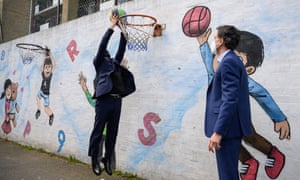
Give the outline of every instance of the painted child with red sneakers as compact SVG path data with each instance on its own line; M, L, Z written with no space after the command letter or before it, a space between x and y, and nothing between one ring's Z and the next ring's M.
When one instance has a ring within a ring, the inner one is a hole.
M266 89L251 78L248 77L249 94L254 98L267 114L274 123L274 130L279 133L279 140L290 139L290 127L286 117L282 112L269 93ZM265 138L256 132L252 124L253 131L252 135L243 138L243 140L246 144L251 146L258 150L267 156L267 159L265 167L265 171L269 178L274 179L280 175L285 163L285 155L274 146ZM257 67L259 67L262 63L264 55L263 49L263 44L260 38L250 32L240 31L240 35L241 37L240 42L236 50L237 55L240 56L245 66L248 76L254 73ZM211 33L211 27L205 33L196 38L200 46L200 52L205 66L208 73L208 82L210 82L218 65L214 60L214 56L207 42L208 38ZM256 179L259 163L242 144L240 152L239 159L242 164L240 174L242 180L254 180Z

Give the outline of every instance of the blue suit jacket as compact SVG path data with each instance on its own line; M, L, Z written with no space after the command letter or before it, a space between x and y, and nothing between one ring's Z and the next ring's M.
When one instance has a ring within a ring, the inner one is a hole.
M114 30L109 28L105 33L103 37L99 46L98 51L95 58L94 59L93 63L96 71L97 81L96 86L96 90L94 96L96 98L102 95L109 93L112 89L113 85L110 76L114 69L114 63L120 64L123 59L126 48L126 45L127 41L123 33L121 33L119 47L117 53L115 57L110 59L111 58L106 57L106 51L107 45L114 31Z
M274 122L281 122L287 119L286 115L283 113L269 92L264 87L248 76L248 88L250 96L254 98L257 102L267 114ZM211 51L208 43L206 42L200 46L200 51L202 58L203 61L208 74L208 83L210 83L214 74L213 65L213 55Z
M237 57L233 51L229 51L225 56L219 66L215 73L207 91L206 111L205 118L205 134L208 138L215 132L221 135L223 139L228 138L232 138L241 137L245 135L250 135L252 132L251 125L250 108L248 86L248 77L243 64L241 60Z

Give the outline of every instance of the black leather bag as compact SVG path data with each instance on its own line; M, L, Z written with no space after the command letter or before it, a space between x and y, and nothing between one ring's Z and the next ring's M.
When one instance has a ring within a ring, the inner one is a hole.
M113 87L111 91L111 94L117 94L123 97L127 96L132 93L136 90L134 78L133 74L127 69L120 65L116 63L114 63L114 70L110 75L113 85Z

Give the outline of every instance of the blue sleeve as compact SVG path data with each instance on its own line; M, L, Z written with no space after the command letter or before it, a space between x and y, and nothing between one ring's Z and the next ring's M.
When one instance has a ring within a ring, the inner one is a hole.
M208 75L208 83L210 83L214 74L213 65L213 55L210 48L208 43L206 42L199 47L203 62L207 71Z
M272 120L275 122L280 122L286 120L287 117L283 114L279 107L274 100L268 91L261 85L249 77L248 76L248 81L249 93L258 103Z

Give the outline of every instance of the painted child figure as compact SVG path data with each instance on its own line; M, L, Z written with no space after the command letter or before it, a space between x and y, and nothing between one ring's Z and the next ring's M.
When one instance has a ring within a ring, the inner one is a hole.
M2 129L5 135L5 138L7 138L7 136L11 131L11 126L8 113L9 113L10 106L11 94L11 87L12 81L10 79L6 79L5 83L4 84L4 90L1 95L0 99L3 99L5 96L4 110L5 108L4 120L1 126Z
M254 98L274 123L274 131L279 133L279 140L287 139L290 140L291 136L290 135L291 130L286 116L282 112L268 91L261 85L248 76L248 87L250 96ZM253 134L242 139L246 144L251 146L258 150L267 156L265 171L269 178L274 179L278 177L284 167L285 161L285 156L281 151L265 138L256 132L254 127L252 124ZM244 64L248 75L253 74L257 68L262 64L264 53L263 43L259 37L249 32L244 31L240 31L240 35L241 37L240 42L235 52L240 57ZM205 33L196 38L200 46L200 52L208 74L208 82L210 82L217 67L214 55L211 51L207 41L211 32L211 27ZM240 152L239 159L242 164L240 175L242 180L254 180L256 179L259 163L242 144Z
M19 113L20 108L17 102L17 97L18 83L12 83L11 86L11 95L10 106L8 116L9 116L9 120L11 120L13 124L14 127L16 127L17 123L16 117L16 113Z
M44 101L44 107L45 111L49 117L49 123L50 127L53 123L54 117L54 115L50 107L49 99L50 93L50 88L52 76L56 66L54 59L50 51L51 50L46 47L46 56L41 66L42 77L42 81L40 90L36 98L38 108L35 115L36 119L38 119L40 115L41 103L41 99L45 100Z

